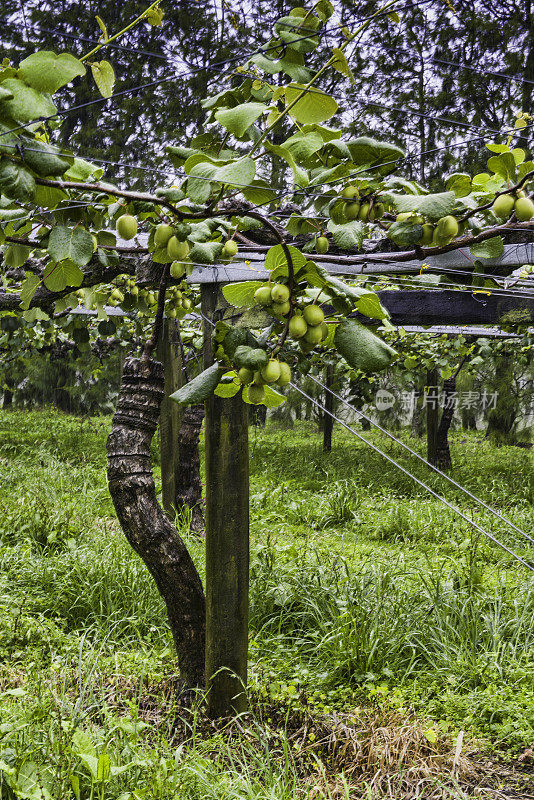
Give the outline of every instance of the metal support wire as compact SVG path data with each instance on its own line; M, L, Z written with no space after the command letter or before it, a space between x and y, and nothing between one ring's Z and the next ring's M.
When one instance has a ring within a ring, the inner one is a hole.
M330 412L320 403L301 389L301 388L292 382L288 384L309 401L331 417L368 446L424 489L467 522L470 526L474 528L496 544L529 570L534 573L534 566L522 558L491 534L474 521L469 519L466 515L434 490L385 453L346 423Z
M356 413L399 445L416 458L469 497L503 522L508 525L534 545L534 539L527 534L496 510L487 504L434 465L429 462L422 456L369 417L347 401L312 375L308 373L307 377L311 378L314 382Z

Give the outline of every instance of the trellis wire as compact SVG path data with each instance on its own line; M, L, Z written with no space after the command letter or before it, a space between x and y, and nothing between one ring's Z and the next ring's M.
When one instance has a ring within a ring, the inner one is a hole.
M351 404L341 396L325 385L309 372L306 376L311 379L319 386L341 402L348 408L355 412L373 426L379 430L436 473L450 483L503 522L509 526L534 545L534 539L532 538L512 522L445 473L436 466L432 464L386 429Z
M447 500L436 492L429 486L419 479L408 470L350 426L331 412L324 406L305 392L298 386L291 381L289 385L307 399L331 417L368 446L384 458L390 463L428 492L438 500L462 518L471 526L481 533L496 544L529 570L534 573L534 566L522 558L491 534L474 521L469 519L466 515Z

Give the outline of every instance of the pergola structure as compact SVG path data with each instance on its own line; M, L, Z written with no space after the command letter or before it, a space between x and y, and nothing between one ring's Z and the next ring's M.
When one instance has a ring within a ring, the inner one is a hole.
M214 395L205 402L206 525L206 678L210 687L209 698L210 713L216 717L245 709L246 701L243 689L247 674L249 555L249 475L247 407L238 394L227 400ZM392 323L430 332L501 337L511 336L499 327L517 323L534 325L534 279L519 280L505 291L484 289L424 289L379 291L380 302L389 311ZM210 366L214 359L211 319L221 304L221 286L227 283L251 280L267 280L268 274L264 267L264 257L269 247L259 247L241 248L239 258L228 264L196 268L188 279L188 283L201 285L204 338L204 367ZM351 277L366 275L397 275L446 270L461 273L474 270L474 258L462 251L452 251L426 260L397 262L394 253L370 253L364 263L351 262L350 256L312 254L311 258L333 274ZM493 274L512 271L524 265L534 264L534 244L506 245L502 258L483 261Z

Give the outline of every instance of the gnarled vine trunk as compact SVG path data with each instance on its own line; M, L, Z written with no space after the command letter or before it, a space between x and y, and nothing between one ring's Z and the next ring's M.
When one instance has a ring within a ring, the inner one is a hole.
M150 445L158 422L160 406L163 396L163 369L160 363L152 360L128 358L124 364L122 385L110 435L107 442L109 488L119 521L129 543L147 566L166 605L168 617L177 653L181 677L188 687L204 686L205 674L205 598L200 577L186 547L157 501L150 457Z
M454 414L454 398L456 391L456 374L443 381L444 405L437 433L437 466L442 470L449 470L452 466L452 462L448 438L448 434Z

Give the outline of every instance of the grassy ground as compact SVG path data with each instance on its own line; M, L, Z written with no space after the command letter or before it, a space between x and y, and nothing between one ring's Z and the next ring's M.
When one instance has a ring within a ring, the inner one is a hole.
M240 798L413 797L418 785L424 797L462 797L487 774L486 785L501 783L524 798L528 753L519 766L517 759L534 741L534 583L523 567L471 530L470 526L348 434L336 431L332 453L324 455L314 427L304 424L292 431L251 430L252 559L250 673L254 712L242 725L219 731L181 710L173 693L174 659L162 605L144 568L126 544L116 523L105 482L105 442L109 418L79 419L52 411L0 413L0 797L117 798ZM492 447L478 434L453 434L454 478L534 536L532 456L525 449ZM382 435L365 435L522 555L529 555L502 524L405 455ZM202 542L188 536L190 548L202 573ZM510 766L494 768L497 754ZM408 441L422 452L423 442Z

